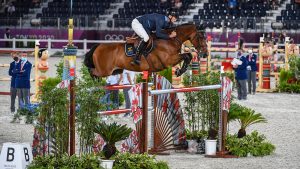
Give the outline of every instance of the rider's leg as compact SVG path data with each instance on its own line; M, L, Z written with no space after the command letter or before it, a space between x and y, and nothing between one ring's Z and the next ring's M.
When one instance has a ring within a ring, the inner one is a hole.
M141 40L138 45L136 51L134 63L136 64L140 64L141 55L146 46L146 45L148 43L143 40Z
M140 22L136 19L135 18L132 22L132 27L135 32L138 36L142 38L142 39L139 43L137 48L135 57L133 62L130 63L134 64L138 64L140 63L141 53L144 49L146 46L148 39L149 41L149 36L145 30Z

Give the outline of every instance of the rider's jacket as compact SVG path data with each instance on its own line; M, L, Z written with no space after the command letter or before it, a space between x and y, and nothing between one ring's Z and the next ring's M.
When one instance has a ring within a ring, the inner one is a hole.
M154 13L152 14L147 14L140 16L136 18L143 26L146 32L150 35L151 32L154 31L156 32L156 36L159 38L165 39L169 39L169 35L166 33L162 32L162 28L163 29L170 27L169 20L167 16L160 14Z

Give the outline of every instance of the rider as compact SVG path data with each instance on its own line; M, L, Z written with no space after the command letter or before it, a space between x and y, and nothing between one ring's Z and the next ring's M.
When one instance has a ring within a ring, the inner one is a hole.
M157 37L163 39L167 39L176 37L176 33L174 30L170 35L161 31L161 30L169 27L178 19L179 15L177 11L172 9L169 10L167 10L167 14L166 16L161 14L154 13L150 14L146 14L133 19L132 24L132 28L136 34L140 37L141 37L141 41L139 42L134 60L131 64L140 64L141 53L144 49L146 46L147 42L149 39L149 34L153 31L155 31Z

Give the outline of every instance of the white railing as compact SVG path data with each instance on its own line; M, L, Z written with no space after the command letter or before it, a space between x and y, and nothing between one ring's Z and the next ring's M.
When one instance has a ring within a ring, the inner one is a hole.
M35 39L18 39L14 38L12 39L0 39L0 42L11 42L11 47L7 48L0 48L0 51L34 51L34 46L27 48L18 48L17 45L18 42L22 42L26 44L28 44L28 42L35 42ZM125 43L125 41L119 40L90 40L85 39L81 40L73 40L73 42L76 45L82 46L82 48L78 48L78 52L81 53L86 53L88 50L87 46L89 45L87 44L91 44L110 43ZM45 48L51 53L49 54L56 52L54 51L62 50L62 46L60 44L58 48L54 46L53 43L63 43L66 45L68 44L68 40L62 39L53 39L50 38L46 39L40 39L39 42L42 43L46 43Z

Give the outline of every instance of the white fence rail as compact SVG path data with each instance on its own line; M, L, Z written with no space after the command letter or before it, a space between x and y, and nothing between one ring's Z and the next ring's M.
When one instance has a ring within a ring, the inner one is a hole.
M34 49L34 47L30 48L18 48L17 45L18 42L23 42L25 45L29 43L27 42L35 42L35 39L18 39L14 38L12 39L0 39L0 42L9 42L11 43L10 47L2 48L0 48L0 51L33 51ZM87 52L88 50L88 44L110 43L125 43L125 41L119 40L95 40L90 40L85 39L81 40L73 40L73 44L74 42L75 44L83 47L79 48L78 49L79 56L81 53L83 54ZM63 43L66 45L68 44L68 40L66 39L53 39L47 38L49 39L40 39L39 42L42 43L46 43L46 47L50 54L56 52L54 51L58 51L62 50L62 48L60 44L59 47L55 47L54 43Z

